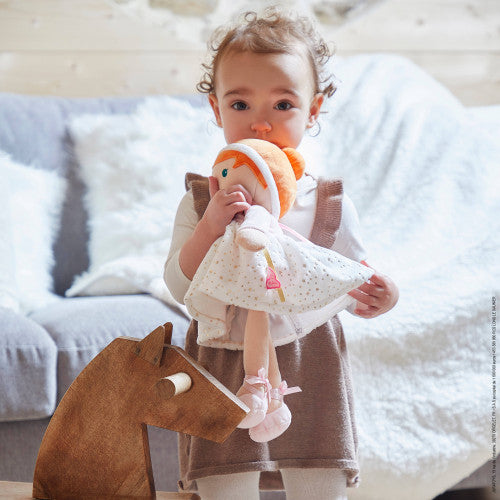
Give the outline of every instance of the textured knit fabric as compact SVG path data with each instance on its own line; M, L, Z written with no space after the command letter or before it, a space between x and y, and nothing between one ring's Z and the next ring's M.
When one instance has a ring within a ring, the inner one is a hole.
M281 471L286 492L286 500L347 500L345 473L339 469L319 469L297 468L288 468Z
M203 500L233 500L237 499L252 500L259 500L259 477L260 473L256 470L251 472L237 473L223 475L211 476L200 478L197 482L199 494Z
M291 427L281 437L266 443L256 443L250 439L247 430L237 428L222 445L198 438L179 434L180 488L184 490L196 490L195 480L206 476L254 471L261 471L261 489L283 489L283 484L279 470L285 468L336 468L345 471L347 486L356 486L359 481L357 455L357 437L354 414L350 367L343 331L339 319L335 317L306 336L293 342L276 348L282 378L290 385L301 385L302 393L290 395L285 399L293 415ZM197 323L192 321L186 339L186 351L205 367L231 391L236 393L244 376L242 351L204 347L197 344ZM319 180L316 217L313 232L313 243L330 248L340 225L342 201L342 182ZM208 185L205 179L189 179L194 196L195 208L200 218L209 201Z

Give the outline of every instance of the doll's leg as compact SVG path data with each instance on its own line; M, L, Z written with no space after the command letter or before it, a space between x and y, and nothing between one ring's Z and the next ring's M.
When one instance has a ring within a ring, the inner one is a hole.
M242 428L251 428L260 423L265 417L268 409L269 383L267 376L269 365L269 344L268 340L269 330L268 314L264 312L249 310L247 318L245 330L243 360L245 375L245 380L236 395L249 407L250 411L237 427Z
M269 337L269 377L272 388L270 392L270 401L268 407L268 411L263 421L249 429L249 434L251 439L258 442L267 442L283 434L291 424L292 416L288 407L283 401L283 397L288 394L301 391L299 387L288 388L286 382L282 382L275 349L270 336Z
M244 345L243 360L245 375L250 376L257 376L260 369L264 368L267 376L269 368L269 326L268 315L266 312L249 310L246 323L244 338ZM243 385L237 393L238 396L243 392L248 392ZM263 392L265 388L263 384L257 384L256 387L261 388Z
M269 355L269 364L268 377L271 385L274 390L279 387L282 381L277 358L276 351L272 341L271 335L269 333L268 337L268 341L269 345L268 349ZM277 409L282 405L282 401L275 399L271 399L269 404L268 413Z

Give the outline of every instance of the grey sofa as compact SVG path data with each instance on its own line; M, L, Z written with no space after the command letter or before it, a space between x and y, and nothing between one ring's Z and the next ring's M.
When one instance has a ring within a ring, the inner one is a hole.
M0 307L0 480L31 481L38 449L50 417L69 385L90 360L117 336L143 337L157 326L169 321L173 323L173 343L182 345L189 320L183 315L147 294L98 297L65 298L27 316ZM78 176L71 143L66 131L67 120L72 115L87 113L122 113L135 109L138 99L66 99L0 94L0 149L10 154L12 159L20 163L54 170L68 180L67 194L62 213L62 224L54 246L55 264L53 271L54 291L62 297L75 277L88 267L86 216L82 200L83 186ZM176 491L178 474L176 434L170 431L149 428L150 442L156 487L160 490Z
M0 480L31 481L38 449L50 417L69 385L90 360L117 336L143 337L157 326L168 321L174 323L173 343L182 346L189 321L183 314L147 294L97 297L65 298L26 316L0 306ZM77 167L67 129L68 120L71 116L86 113L126 113L134 110L140 98L69 99L50 97L32 97L0 93L0 149L10 154L13 159L21 163L55 171L69 181L61 217L61 226L53 248L56 262L52 272L55 292L62 297L76 276L88 267L87 241L87 220L82 198L84 186L77 174ZM150 443L156 488L160 490L176 491L178 475L176 434L170 431L149 428ZM473 475L460 483L456 488L488 486L490 482L490 464L488 463ZM264 493L262 498L284 498L284 493Z

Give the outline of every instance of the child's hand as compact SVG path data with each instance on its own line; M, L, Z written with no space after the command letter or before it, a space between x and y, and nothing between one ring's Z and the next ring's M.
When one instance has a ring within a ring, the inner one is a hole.
M218 182L215 177L209 177L209 188L211 199L207 207L202 220L210 234L212 235L214 241L225 232L226 227L237 215L246 211L251 205L252 201L252 197L248 191L241 185L235 185L228 188L219 190Z
M202 218L196 226L192 234L184 244L179 254L179 265L185 276L190 280L192 280L200 264L214 241L225 232L225 228L238 213L245 211L249 208L253 199L246 189L238 185L233 186L226 190L218 190L218 180L214 177L209 177L209 188L211 199Z
M364 318L373 318L386 312L393 308L397 302L399 297L399 291L397 287L390 277L377 272L375 272L369 280L356 289L348 293L358 301L354 313Z

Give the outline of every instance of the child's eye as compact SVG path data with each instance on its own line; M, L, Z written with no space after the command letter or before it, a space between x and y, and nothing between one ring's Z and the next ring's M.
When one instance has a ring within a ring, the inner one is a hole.
M237 101L231 105L232 108L238 111L246 110L247 109L247 105L243 102L241 101Z
M277 111L278 110L285 111L291 109L292 107L291 103L284 101L283 102L279 102L276 106Z
M228 169L226 168L224 169L223 169L221 173L222 175L222 177L226 177L228 173Z

